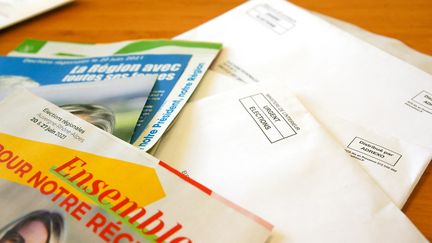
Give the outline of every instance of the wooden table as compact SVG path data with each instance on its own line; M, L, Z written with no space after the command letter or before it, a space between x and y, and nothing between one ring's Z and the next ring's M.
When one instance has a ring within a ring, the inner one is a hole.
M149 0L77 0L76 2L0 32L0 54L5 54L16 46L26 37L56 40L88 42L110 42L130 39L149 38L170 38L202 23L226 11L244 1L238 0L220 0L216 1L198 0L181 0L171 1ZM353 23L374 32L399 39L419 51L432 55L432 0L328 0L324 1L310 0L291 0L295 3L303 7ZM432 166L429 166L403 210L425 236L432 242Z

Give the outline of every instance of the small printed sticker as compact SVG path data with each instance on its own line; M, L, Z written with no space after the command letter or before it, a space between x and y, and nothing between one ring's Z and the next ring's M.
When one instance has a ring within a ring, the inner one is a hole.
M426 91L423 91L419 93L419 94L412 98L413 101L422 106L426 109L432 111L432 94Z
M355 137L347 147L349 149L357 152L363 155L368 157L368 160L379 161L394 167L400 159L402 155L393 151L371 142L361 138Z
M240 102L258 126L270 142L274 143L297 134L295 130L291 127L287 120L283 116L262 93L261 93L243 98L239 100Z
M296 22L295 20L287 16L281 12L273 8L267 4L260 4L247 11L248 15L270 29L277 33L281 35L287 32L295 26Z
M424 112L430 114L432 114L432 93L424 90L422 91L405 103L406 105L419 112Z

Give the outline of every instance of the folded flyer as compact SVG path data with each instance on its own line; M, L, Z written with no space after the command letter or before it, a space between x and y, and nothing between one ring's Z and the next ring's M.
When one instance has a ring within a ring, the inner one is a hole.
M0 242L9 242L20 238L24 243L30 238L39 239L43 242L162 242L179 243L202 242L264 242L268 237L272 227L269 223L226 200L207 188L177 171L168 165L78 118L58 107L25 91L19 91L0 102L0 111L3 115L0 125L0 190L2 194L0 204L3 209L0 213Z
M217 43L203 42L196 42L172 40L150 40L128 41L104 44L89 44L48 41L29 39L20 44L10 55L17 56L25 56L59 58L79 58L99 56L117 55L148 54L158 55L167 54L171 55L176 54L189 55L190 57L182 73L175 82L171 82L171 86L160 88L159 86L163 81L158 80L164 77L164 73L159 74L159 78L146 103L137 125L136 129L132 137L131 143L143 150L148 151L157 141L177 115L199 83L208 68L221 49L222 45ZM163 72L169 70L176 69L176 65L154 65L150 70L155 73L159 71Z
M132 78L111 80L103 82L91 82L71 84L64 84L43 86L29 89L34 93L60 106L64 109L77 115L98 127L128 142L129 142L134 130L137 121L154 83L156 76L149 76L147 77L138 77Z
M187 61L188 56L176 56L162 57L142 56L125 56L116 58L108 57L75 60L63 59L50 59L11 57L0 57L0 99L15 89L24 88L30 89L35 93L71 112L78 115L102 129L115 135L124 140L129 142L140 114L158 76L150 72L142 71L146 65L154 65L160 63L172 62L184 66ZM180 69L177 73L172 73L173 77L178 77L184 69ZM128 74L132 77L127 78Z

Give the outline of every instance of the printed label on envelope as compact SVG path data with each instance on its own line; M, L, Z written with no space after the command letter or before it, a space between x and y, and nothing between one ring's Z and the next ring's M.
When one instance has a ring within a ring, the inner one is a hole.
M258 21L278 34L284 34L295 26L296 21L292 19L284 14L278 11L267 4L262 4L256 6L248 11L247 14Z
M392 166L395 166L396 164L402 156L402 155L376 144L368 141L364 139L357 137L353 139L353 140L348 146L348 148L358 152L364 155L370 156L371 157L376 160L383 162Z
M285 119L273 105L269 101L262 93L243 98L239 100L240 102L265 135L270 142L274 143L288 137L295 135L296 133L292 127L288 123Z

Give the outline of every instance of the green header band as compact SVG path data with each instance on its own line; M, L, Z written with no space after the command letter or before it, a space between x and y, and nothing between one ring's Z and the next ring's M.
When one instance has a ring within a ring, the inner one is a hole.
M139 41L131 43L117 51L115 54L125 54L139 52L165 46L175 46L193 48L203 48L220 50L222 48L222 44L219 43L201 42L184 41L178 40L142 40L144 41Z
M16 52L29 53L38 53L41 48L48 42L46 41L31 39L27 39L21 43L15 50Z
M202 48L219 50L222 48L222 44L219 43L203 42L187 41L177 40L160 40L145 40L133 42L123 47L119 50L113 54L127 54L145 51L160 47L169 46L174 46L192 48ZM34 54L39 52L41 48L50 41L43 40L31 39L26 39L14 50L17 52L26 53L30 53ZM65 53L58 53L64 56L73 56L73 54ZM92 44L90 43L79 43L80 44ZM72 43L76 43L78 42L69 42ZM75 57L80 57L79 55Z

